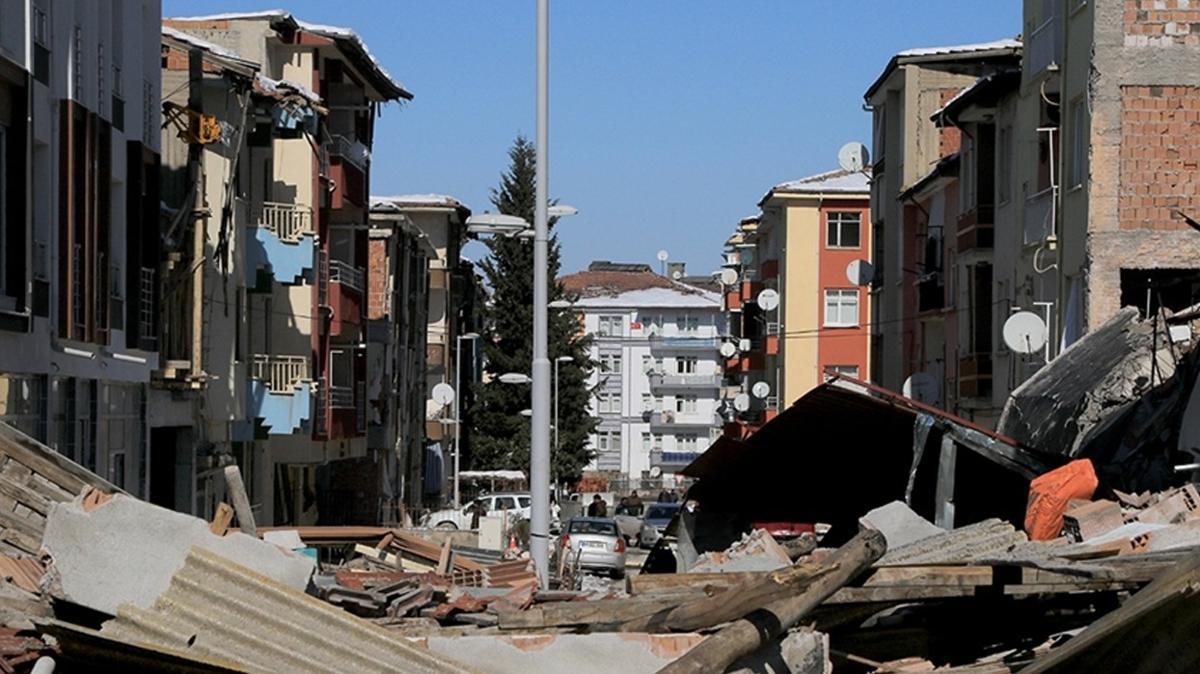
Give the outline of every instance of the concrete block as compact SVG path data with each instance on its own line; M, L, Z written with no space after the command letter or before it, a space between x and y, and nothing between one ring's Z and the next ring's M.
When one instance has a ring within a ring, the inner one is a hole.
M901 501L894 501L870 511L859 520L860 524L881 531L887 542L888 550L893 550L935 535L946 533L946 531L924 519Z
M786 550L776 542L771 534L763 529L755 529L723 551L705 553L698 558L695 564L688 569L688 573L771 571L789 566L791 562Z
M198 518L159 507L119 493L90 512L84 510L79 500L52 505L48 515L42 546L52 559L52 567L61 579L63 595L71 601L105 613L115 614L119 605L127 603L147 609L168 586L173 575L182 568L189 550L194 546L201 547L295 589L304 590L315 567L315 560L239 532L218 536L209 531L208 523Z
M499 516L485 516L480 518L479 522L478 537L478 547L490 550L504 550L508 544L504 539L504 532L505 526L504 518Z
M1178 524L1164 527L1149 533L1142 552L1156 552L1173 549L1183 548L1200 547L1200 520L1193 520Z
M829 638L826 634L805 629L801 629L789 633L781 640L751 655L736 661L726 672L730 674L832 674L833 666L829 656Z

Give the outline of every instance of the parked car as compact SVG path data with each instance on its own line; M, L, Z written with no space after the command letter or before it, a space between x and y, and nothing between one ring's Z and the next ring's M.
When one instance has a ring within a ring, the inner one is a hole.
M481 502L487 515L498 515L502 510L506 510L512 515L527 519L531 516L531 495L527 492L509 492L482 495L456 509L446 509L432 512L422 520L422 525L433 528L444 529L471 529L474 518L475 502Z
M638 504L634 505L618 505L615 510L614 518L627 544L631 543L637 539L641 526L645 508L645 504Z
M638 537L638 546L648 549L653 547L658 540L663 534L666 528L679 511L681 504L677 503L652 503L647 506L645 514L640 526Z
M569 563L573 563L577 559L580 568L588 571L608 573L615 578L623 578L625 570L626 543L620 532L616 521L612 518L576 517L567 522L564 533L559 538L559 554L564 555Z

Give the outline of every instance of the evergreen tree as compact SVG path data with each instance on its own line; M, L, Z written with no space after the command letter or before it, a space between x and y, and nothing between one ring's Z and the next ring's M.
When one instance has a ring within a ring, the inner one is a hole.
M485 369L491 380L479 385L471 418L471 468L480 470L497 469L529 469L530 419L519 413L531 407L531 385L506 384L498 380L503 373L531 374L533 302L533 240L495 236L488 240L489 256L480 264L492 292L490 305L485 309L487 331L482 340L487 360ZM592 365L587 352L588 341L572 311L549 309L548 352L552 371L556 357L570 356L572 361L560 363L558 380L559 444L555 450L551 430L552 474L560 481L576 481L590 458L586 442L596 423L588 412L588 378ZM528 223L534 223L535 197L535 146L526 138L518 135L509 151L510 167L490 196L493 205L500 213L524 218ZM549 301L568 299L557 279L560 266L560 246L552 228L549 244Z

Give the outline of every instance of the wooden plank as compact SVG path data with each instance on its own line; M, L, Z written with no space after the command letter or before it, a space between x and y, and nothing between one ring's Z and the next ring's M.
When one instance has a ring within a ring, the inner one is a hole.
M504 611L499 613L500 620L499 625L502 629L523 629L575 625L612 624L629 620L675 607L680 602L674 598L631 598L557 602L533 606L523 611Z
M746 583L766 576L768 572L735 572L731 573L683 573L661 574L638 574L629 578L630 593L634 595L647 594L661 594L673 592L690 593L708 588L714 591L727 589L732 586Z
M971 586L990 585L993 581L992 567L987 566L912 566L908 567L885 567L876 569L864 582L863 586L920 585L934 585Z
M451 542L451 538L447 537L444 542L440 553L436 567L436 572L440 575L445 575L449 572L452 557Z
M0 421L0 452L10 457L48 479L72 494L78 494L84 486L90 485L112 493L126 493L106 480L69 460L8 425Z
M975 596L976 586L932 585L920 586L843 587L839 589L824 602L829 605L867 603L883 603L966 597Z
M369 559L397 569L404 569L400 559L397 555L365 545L359 544L355 544L354 549L355 552Z
M249 498L238 466L231 465L224 468L224 476L228 492L233 502L233 507L237 515L238 524L241 531L253 537L258 537L257 530Z
M224 502L220 502L217 507L212 521L209 528L211 532L219 536L224 536L232 523L234 512L233 508L228 504Z

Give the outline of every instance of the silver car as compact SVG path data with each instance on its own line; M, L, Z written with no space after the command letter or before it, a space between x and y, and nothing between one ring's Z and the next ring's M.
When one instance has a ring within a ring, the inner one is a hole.
M576 517L569 520L559 540L559 552L566 557L567 563L573 563L577 560L580 568L588 571L609 573L616 578L623 578L625 571L626 544L615 520L611 518L587 517Z

